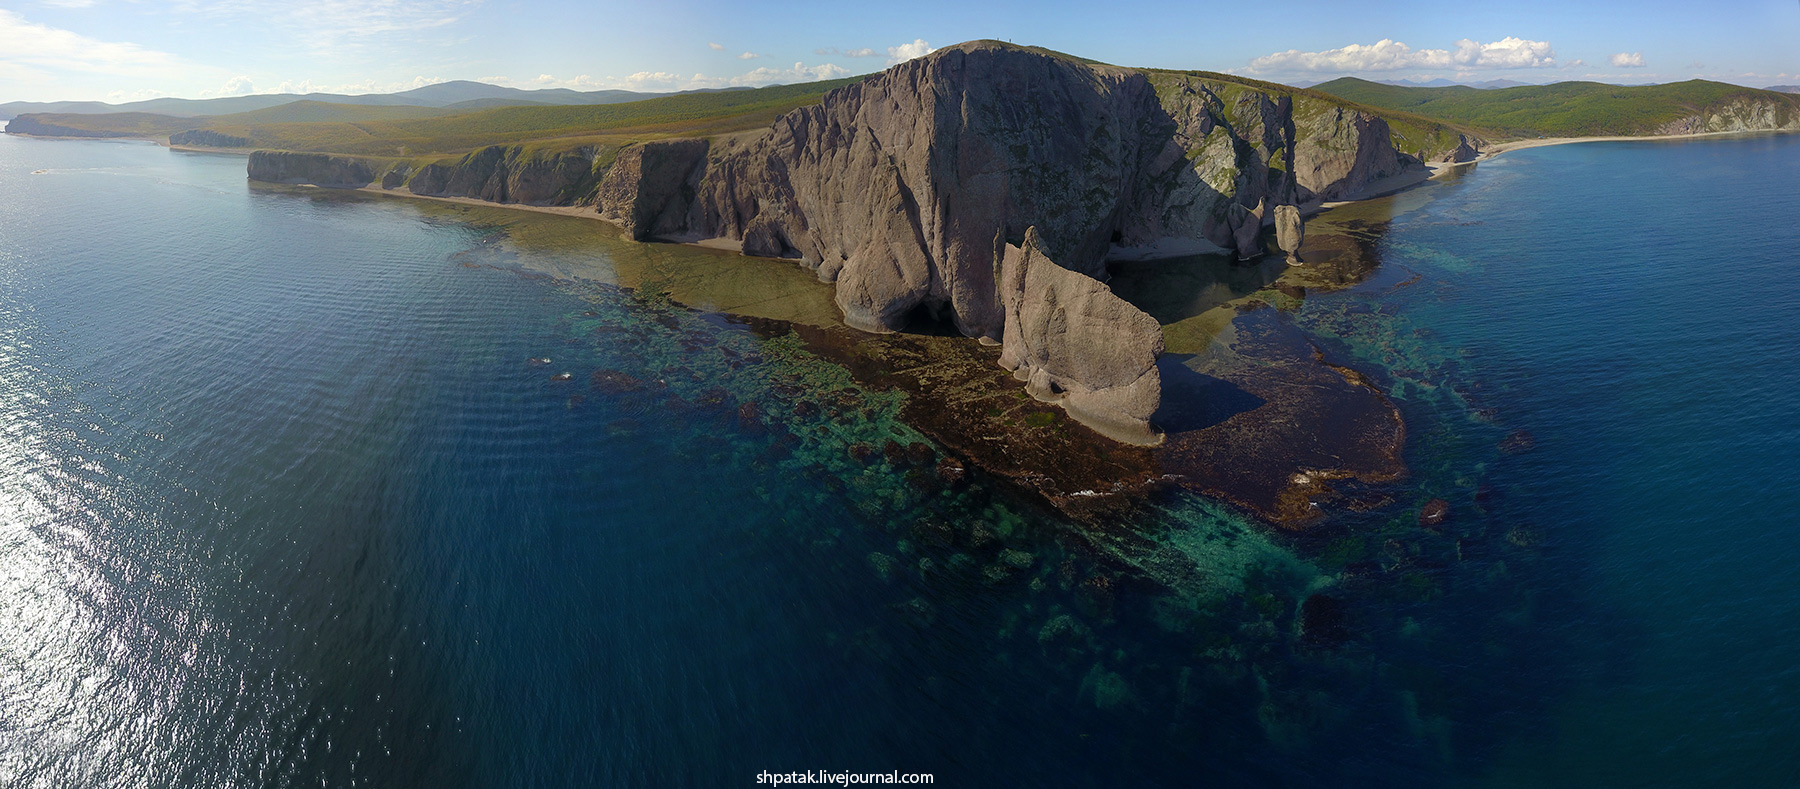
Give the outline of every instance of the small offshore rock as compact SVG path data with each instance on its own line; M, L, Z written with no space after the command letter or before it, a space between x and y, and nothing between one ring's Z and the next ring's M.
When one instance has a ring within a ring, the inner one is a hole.
M640 390L643 386L643 381L627 373L618 370L602 369L590 374L590 388L605 394L618 394Z
M753 402L744 402L737 408L737 418L740 427L749 430L759 429L763 426L757 405Z
M1508 455L1516 455L1531 451L1536 447L1536 439L1532 433L1524 429L1517 429L1506 436L1498 445L1501 452Z
M959 461L950 457L944 457L937 465L937 475L941 482L951 485L957 485L965 481L968 473L967 468Z
M1418 516L1418 525L1425 527L1438 527L1447 521L1450 513L1450 505L1446 500L1439 498L1433 498L1423 507Z

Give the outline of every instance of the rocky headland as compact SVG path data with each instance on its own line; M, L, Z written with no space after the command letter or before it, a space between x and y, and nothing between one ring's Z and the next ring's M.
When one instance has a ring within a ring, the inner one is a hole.
M832 285L844 325L879 335L938 324L999 351L989 362L1013 374L1033 400L1059 406L1081 426L1067 451L1118 455L1101 447L1113 441L1147 449L1094 475L1044 473L1059 461L1048 452L1015 474L1054 502L1135 490L1170 480L1226 497L1271 520L1301 522L1316 516L1310 506L1292 507L1294 495L1329 495L1324 479L1394 479L1404 429L1380 393L1348 382L1311 353L1281 351L1285 370L1311 366L1312 389L1273 387L1253 365L1238 365L1244 384L1281 395L1282 426L1187 424L1173 440L1162 424L1164 375L1168 365L1160 321L1111 292L1107 260L1166 248L1258 260L1272 244L1298 262L1304 212L1425 179L1428 160L1452 159L1473 141L1453 135L1430 150L1400 136L1378 113L1274 85L1102 65L1048 52L982 40L939 51L826 94L820 103L787 112L762 132L640 143L607 154L589 149L544 157L519 146L494 146L428 164L258 151L248 165L252 180L388 190L529 205L586 205L636 239L730 244L748 255L792 259ZM1333 453L1291 453L1272 446L1337 429L1307 405L1323 390L1352 402L1333 411L1367 413L1366 447L1337 445ZM1196 450L1196 429L1263 447L1253 469L1228 469L1215 452ZM978 466L998 461L942 424L933 433ZM1231 495L1233 473L1257 476L1256 494ZM946 397L939 382L906 387L928 397ZM1202 457L1219 468L1197 475L1192 459ZM1292 331L1265 325L1257 331L1287 337ZM1186 382L1183 397L1207 396Z
M1009 347L1007 358L1037 397L1058 402L1084 423L1123 441L1157 442L1148 418L1159 405L1154 321L1107 293L1105 263L1114 250L1168 245L1260 257L1278 206L1301 208L1356 197L1371 185L1428 172L1422 159L1397 148L1385 118L1340 103L1183 74L1113 67L985 40L942 50L825 95L823 102L784 114L766 131L708 140L657 141L626 147L609 159L588 151L534 157L519 146L495 146L424 166L359 167L330 155L258 153L250 160L250 177L260 181L406 190L414 194L540 205L590 204L639 240L725 240L749 255L792 258L833 285L845 324L867 331L893 333L924 317L948 322L966 336ZM1001 278L1009 252L1024 264L1009 281ZM1129 358L1130 371L1111 370L1113 357Z

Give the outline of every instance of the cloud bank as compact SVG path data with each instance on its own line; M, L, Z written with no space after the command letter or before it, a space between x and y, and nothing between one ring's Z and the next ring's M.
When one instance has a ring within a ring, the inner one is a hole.
M1498 41L1483 43L1465 39L1456 42L1454 49L1415 49L1403 42L1385 38L1370 45L1354 44L1335 49L1313 52L1290 50L1254 58L1246 70L1252 73L1346 72L1374 72L1410 69L1503 69L1550 68L1559 65L1550 42L1507 37Z

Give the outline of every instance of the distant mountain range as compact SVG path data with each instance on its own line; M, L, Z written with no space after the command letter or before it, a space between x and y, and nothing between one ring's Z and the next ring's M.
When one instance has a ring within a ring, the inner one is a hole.
M1443 78L1438 78L1427 81L1397 80L1375 80L1379 84L1383 84L1402 87L1470 87L1485 90L1525 86L1532 84L1504 79L1498 79L1479 82L1458 82ZM1310 88L1325 83L1324 79L1289 83L1295 87Z
M1800 85L1777 85L1766 87L1767 90L1778 92L1800 94Z
M390 94L347 95L324 93L294 94L263 94L206 99L161 98L118 104L94 102L11 102L0 104L0 120L9 120L24 113L100 114L140 112L177 117L204 117L254 111L301 101L370 106L402 106L459 109L477 109L501 106L613 104L675 94L637 92L622 90L577 91L566 89L525 90L470 81L452 81ZM724 88L684 92L693 93L740 90L745 88Z

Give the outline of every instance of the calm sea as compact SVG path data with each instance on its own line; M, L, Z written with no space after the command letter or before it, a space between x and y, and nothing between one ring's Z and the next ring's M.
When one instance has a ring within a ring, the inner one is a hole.
M1385 386L1409 419L1412 480L1389 491L1395 503L1298 537L1270 532L1211 502L1177 495L1130 523L1078 527L984 484L946 488L923 462L880 448L928 442L897 419L901 394L863 389L778 323L731 316L829 320L828 294L796 267L697 250L629 244L600 222L246 184L241 158L180 153L141 143L0 139L0 786L754 786L759 771L933 772L938 785L1792 785L1800 781L1800 521L1792 512L1800 432L1800 137L1564 146L1516 152L1393 202L1393 220L1375 228L1381 269L1353 290L1309 297L1283 315ZM1435 496L1453 504L1444 530L1418 528L1417 507Z

